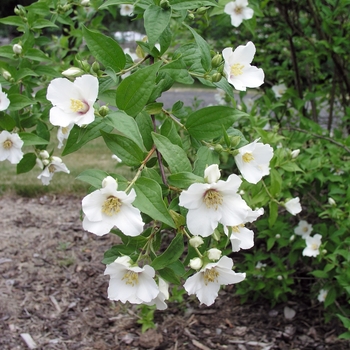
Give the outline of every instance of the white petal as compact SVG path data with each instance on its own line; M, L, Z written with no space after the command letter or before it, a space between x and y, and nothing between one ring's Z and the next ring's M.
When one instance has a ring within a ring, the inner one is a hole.
M186 219L187 226L190 232L194 235L199 235L203 237L207 237L210 236L218 225L218 223L221 218L221 212L218 210L211 209L206 208L204 202L201 208L189 210Z
M87 231L95 234L99 236L105 235L106 234L110 232L110 231L114 226L114 224L109 221L105 220L97 221L90 221L86 215L83 220L83 229Z
M119 213L114 216L114 225L118 227L125 235L132 236L137 236L142 233L144 224L139 210L133 206L129 205L123 203Z
M179 197L179 205L184 207L188 209L195 209L200 207L203 203L203 196L206 191L212 187L208 184L193 183L188 189L189 190L182 191L182 192Z
M75 122L75 121L77 117L77 113L67 113L62 109L58 107L52 107L50 110L50 123L55 126L66 127Z
M221 175L220 172L218 165L219 164L212 164L205 169L204 173L204 177L208 183L216 183L219 179Z
M91 75L84 75L75 79L74 84L80 91L81 94L86 102L92 107L96 100L98 95L99 84L97 78Z
M102 190L97 190L84 197L82 201L82 209L84 213L88 218L91 221L101 221L103 217L102 214L102 207L105 201L108 196L107 196L100 191Z
M246 20L248 20L252 18L254 14L254 13L253 9L249 8L250 7L245 7L242 12L242 17Z
M254 43L250 41L245 45L241 45L236 48L233 52L233 54L230 63L232 62L236 63L240 63L244 65L249 65L253 60L256 50Z

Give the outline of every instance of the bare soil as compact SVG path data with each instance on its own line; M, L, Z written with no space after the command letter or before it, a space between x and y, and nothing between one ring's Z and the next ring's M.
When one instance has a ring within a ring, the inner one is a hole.
M12 195L4 195L0 200L0 349L99 349L230 349L250 350L289 349L328 349L341 350L350 349L350 342L337 340L337 336L345 331L336 320L325 325L322 315L322 305L311 306L299 301L290 301L288 305L279 305L273 308L263 302L241 305L238 298L234 296L234 288L229 287L221 291L216 303L211 307L201 307L193 297L182 303L170 303L166 311L156 311L155 316L157 328L142 334L135 306L113 302L107 299L108 276L104 276L103 253L114 244L118 244L118 237L111 235L98 237L82 230L80 218L80 198L48 195L38 198L23 198ZM284 315L285 306L295 309L296 313L293 319L287 319Z

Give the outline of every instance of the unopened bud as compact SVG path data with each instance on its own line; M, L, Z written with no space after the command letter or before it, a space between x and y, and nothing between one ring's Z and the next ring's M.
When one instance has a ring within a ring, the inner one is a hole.
M90 0L82 0L81 3L81 5L86 7L90 6Z
M77 77L82 75L85 72L81 69L76 67L70 67L70 68L62 72L62 76L63 75L69 78L73 77Z
M235 147L233 148L237 147L241 140L241 137L239 136L234 136L230 137L230 143L231 147Z
M221 236L220 232L216 229L215 229L212 235L212 238L217 241L219 241L221 237Z
M281 238L280 234L276 234L275 237L276 239L280 239Z
M201 259L197 257L198 258L190 259L189 265L192 269L197 270L198 270L202 267L203 263Z
M294 233L290 238L289 240L292 241L294 241L295 237Z
M160 3L160 7L165 10L166 10L170 8L170 4L168 0L161 0Z
M220 66L222 62L222 55L220 54L216 54L212 59L211 63L213 68L216 68Z
M283 277L280 275L278 275L277 278L279 280L283 280Z
M218 249L216 248L212 248L208 250L207 253L209 260L219 260L221 256L222 252Z
M206 13L208 9L207 7L201 7L197 9L196 13L200 15L204 15Z
M194 20L195 18L194 14L193 13L189 13L187 17L188 17L189 20Z
M7 70L3 70L2 73L3 76L5 80L10 81L12 79L12 75Z
M296 149L296 150L291 151L291 156L293 159L297 157L299 155L300 151L300 149Z
M94 72L97 73L99 72L100 68L100 67L99 63L95 61L92 65L92 67L91 67Z
M192 247L197 248L203 244L204 243L203 239L199 236L192 236L194 237L190 238L189 242Z
M99 109L99 113L101 117L103 117L107 116L109 112L109 108L105 105L101 106Z
M82 69L86 72L90 70L90 64L85 60L83 61L81 61L80 64Z
M52 156L51 159L53 161L57 162L58 163L62 163L62 159L56 156Z
M325 250L324 248L322 251L322 254L326 254L327 252L326 248Z
M220 153L224 150L223 149L222 145L218 144L217 143L214 147L214 150L219 153Z
M336 204L335 200L333 198L329 197L328 199L328 203L333 206L337 205Z
M222 76L222 74L220 73L214 73L211 78L211 81L214 82L219 82L221 80Z
M46 166L51 162L47 159L43 159L45 160L42 160L42 164L45 166Z
M41 159L37 158L36 159L36 163L42 170L44 167L44 165Z
M222 64L217 67L217 72L222 74L223 76L224 68L224 64Z
M48 159L50 157L49 153L45 150L43 150L39 152L41 159Z
M13 47L13 51L16 55L20 55L22 52L22 46L19 44L14 44Z

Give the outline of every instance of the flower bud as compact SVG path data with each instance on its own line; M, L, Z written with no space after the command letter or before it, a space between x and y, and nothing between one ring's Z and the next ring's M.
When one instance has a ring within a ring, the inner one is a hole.
M221 235L219 231L220 230L215 229L212 235L212 238L217 241L219 241L221 237Z
M197 9L196 13L200 15L204 15L206 13L208 9L207 7L201 7Z
M278 275L277 278L279 280L283 280L283 277L280 275Z
M276 234L275 237L276 239L280 239L281 238L280 234Z
M188 15L188 19L190 20L194 20L195 18L194 14L193 13L189 13Z
M223 149L222 145L218 144L217 143L214 147L214 150L219 153L220 153L224 150Z
M94 63L93 61L92 68L91 66L93 72L98 73L100 69L100 66L98 62L96 60Z
M166 10L170 8L170 4L168 0L161 0L160 3L160 7L165 10Z
M238 136L234 136L230 137L230 143L231 147L237 147L238 145L241 141L241 137L237 135Z
M107 116L109 112L109 108L105 105L101 106L99 109L99 114L102 116L100 117L104 117Z
M22 52L22 46L19 44L14 44L13 47L13 51L16 55L20 55Z
M37 158L36 159L36 163L42 170L44 167L44 165L41 159Z
M214 82L219 82L221 79L222 78L222 74L220 73L214 73L211 77L211 81Z
M48 159L50 157L49 153L45 150L43 150L39 152L41 159Z
M86 72L90 70L90 64L85 60L83 61L81 61L80 64L82 69Z
M42 162L43 165L46 166L51 162L47 159L43 159Z
M69 78L73 77L77 77L82 75L85 72L81 69L76 67L71 67L66 70L62 72L62 76L63 75Z
M202 267L203 263L201 259L197 257L198 258L190 259L189 265L192 269L197 270L198 270Z
M57 162L58 163L62 163L62 159L61 158L56 156L52 156L51 159L53 161Z
M192 236L194 237L190 238L189 242L192 247L197 248L203 244L204 242L202 238L203 237L197 236Z
M207 251L208 258L211 260L219 260L221 256L222 252L218 249L216 248L212 248Z
M328 199L328 203L333 206L337 205L336 204L335 200L333 198L329 197Z
M86 7L90 6L90 0L82 0L81 3L81 5Z
M296 149L296 150L291 151L291 157L294 159L299 155L300 151L300 149Z
M216 54L212 59L211 63L213 68L216 68L221 65L222 61L222 55L220 54Z
M3 76L5 80L10 81L12 79L12 75L7 70L3 70L2 73Z
M216 70L217 70L218 73L223 74L225 73L223 73L224 71L224 64L222 64L218 66Z
M292 241L294 241L295 237L294 233L290 238L289 240Z

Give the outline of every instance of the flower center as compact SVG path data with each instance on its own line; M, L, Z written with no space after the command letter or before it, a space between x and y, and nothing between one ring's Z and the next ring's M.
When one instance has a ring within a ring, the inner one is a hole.
M232 226L232 232L240 233L238 232L240 232L240 228L243 228L244 226L244 224L241 224L237 226Z
M205 285L208 285L208 283L213 282L218 282L218 278L219 274L213 267L212 269L208 269L204 271L204 279Z
M133 286L137 285L138 283L138 274L136 272L128 270L123 277L122 280L124 280L126 285L127 284Z
M206 204L207 208L214 208L216 211L223 202L223 197L221 193L215 190L211 189L210 189L205 193L204 198L204 203Z
M71 103L70 108L73 112L80 113L85 113L87 112L89 108L87 104L80 100L74 99L70 99Z
M56 170L56 168L54 164L50 164L48 167L50 173L54 173Z
M243 9L244 8L240 6L236 6L234 10L235 14L238 15L242 13Z
M102 212L108 216L112 216L118 213L120 210L122 203L120 199L116 197L112 196L109 196L104 202L102 206Z
M8 139L4 141L3 144L4 149L7 149L5 150L12 148L13 144L13 142L9 139Z
M302 228L302 231L306 233L307 231L308 233L308 228L306 226Z
M311 249L314 250L318 250L319 247L318 244L314 243L312 244L311 245Z
M244 67L245 66L239 63L236 63L231 66L231 74L235 76L238 76L243 74L242 70Z
M253 153L247 152L242 156L242 158L245 163L250 163L253 159L254 161L254 156L251 154Z

